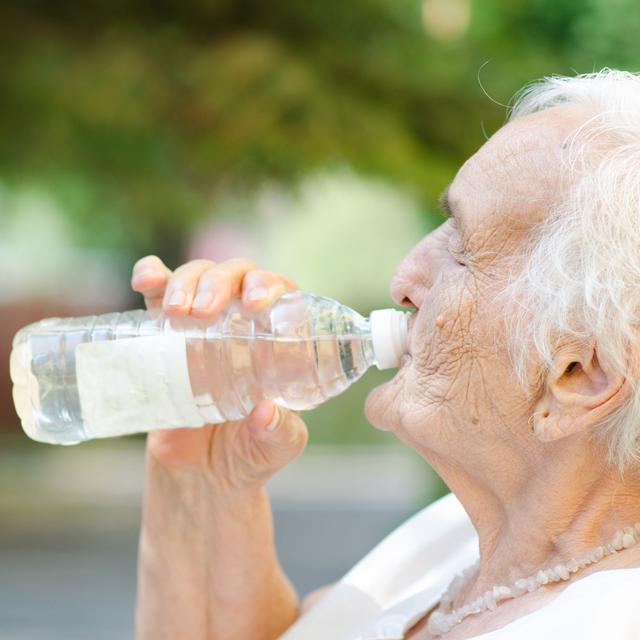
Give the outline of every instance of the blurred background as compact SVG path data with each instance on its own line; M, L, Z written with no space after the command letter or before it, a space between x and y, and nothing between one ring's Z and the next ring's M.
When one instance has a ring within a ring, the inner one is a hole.
M443 219L436 209L437 196L463 162L504 122L507 102L522 85L544 75L586 72L610 66L635 70L640 60L640 5L634 0L306 0L228 0L136 1L62 0L47 2L5 0L0 8L0 640L131 638L135 589L135 556L143 477L143 438L133 437L63 448L32 443L23 435L12 406L8 364L12 336L21 326L47 316L82 315L141 307L141 300L128 289L132 264L144 254L157 254L172 268L195 257L223 260L233 256L251 256L267 269L288 273L302 288L339 299L363 313L389 304L388 282L402 254ZM305 415L311 435L307 453L271 483L280 557L301 594L338 577L398 523L445 491L429 467L388 435L368 427L361 409L368 390L389 376L372 371L346 394Z

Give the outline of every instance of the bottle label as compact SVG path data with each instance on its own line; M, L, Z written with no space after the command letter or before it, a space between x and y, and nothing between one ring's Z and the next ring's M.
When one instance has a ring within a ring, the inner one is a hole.
M172 427L199 427L205 424L195 404L189 378L185 338L182 333L121 339L113 341L81 343L76 349L76 369L78 389L82 413L88 437L107 437Z

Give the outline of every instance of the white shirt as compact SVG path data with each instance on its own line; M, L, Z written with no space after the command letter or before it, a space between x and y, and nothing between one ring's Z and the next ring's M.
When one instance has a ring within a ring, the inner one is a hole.
M477 536L466 513L455 496L449 494L421 511L397 528L358 563L309 611L304 615L282 636L280 640L403 640L405 633L435 605L454 576L477 559ZM547 605L510 623L498 630L475 637L480 640L640 640L640 569L622 569L595 573L570 585Z

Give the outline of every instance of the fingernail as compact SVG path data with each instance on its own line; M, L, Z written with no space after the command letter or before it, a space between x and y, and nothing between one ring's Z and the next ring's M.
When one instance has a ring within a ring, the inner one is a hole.
M157 272L153 269L147 268L135 273L133 277L136 280L149 278L155 276Z
M192 307L198 308L202 309L210 306L213 301L213 296L211 292L203 291L197 294L192 304Z
M171 306L180 306L184 304L186 300L186 293L182 290L178 289L173 292L169 299L168 304Z
M279 426L280 422L280 412L276 404L271 422L267 426L265 430L268 432L273 432Z
M263 300L267 298L269 292L267 288L261 287L257 287L249 290L247 294L247 300L252 301L256 301Z

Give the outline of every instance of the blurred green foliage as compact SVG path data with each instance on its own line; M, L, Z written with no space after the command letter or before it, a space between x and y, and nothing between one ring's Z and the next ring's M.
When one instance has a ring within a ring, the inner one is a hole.
M353 0L349 2L281 0L155 0L6 0L0 4L0 198L10 192L48 194L70 223L80 245L124 252L132 260L146 253L159 253L171 267L182 261L190 232L197 223L223 210L230 197L250 198L267 181L300 185L309 174L348 167L363 177L378 177L416 197L427 224L435 224L435 198L460 165L505 119L504 105L521 86L544 75L587 72L611 65L635 70L640 60L640 4L635 0ZM363 429L362 403L370 387L390 375L372 371L353 390L306 415L316 441L384 441L388 435ZM453 6L471 11L458 33L446 38L427 19L426 5L441 13Z
M431 35L423 22L419 0L353 0L349 3L314 0L185 0L181 2L120 0L60 0L56 2L9 0L0 4L0 178L8 188L25 183L46 187L74 223L82 243L125 248L134 256L150 251L178 261L191 226L208 213L219 198L231 192L246 192L267 178L293 182L310 171L345 164L362 173L382 176L417 192L428 208L459 165L504 119L505 111L486 97L480 82L501 103L525 83L546 74L590 71L606 65L633 66L640 60L636 36L640 23L640 4L632 0L471 0L471 22L461 36L444 42Z

